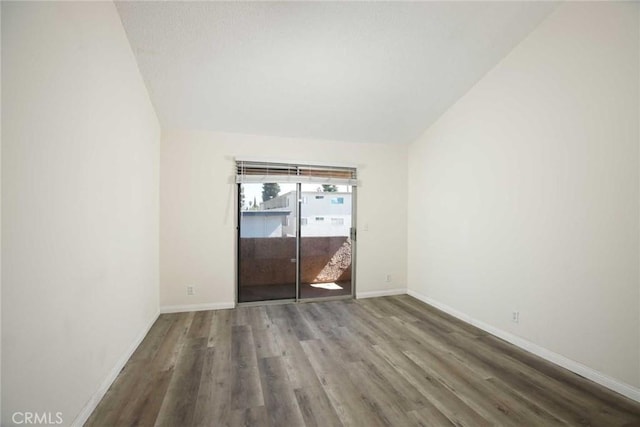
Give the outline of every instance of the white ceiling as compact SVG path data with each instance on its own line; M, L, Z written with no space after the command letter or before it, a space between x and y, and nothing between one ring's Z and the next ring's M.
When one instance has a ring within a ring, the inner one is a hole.
M546 2L284 2L118 2L117 7L163 129L191 129L362 142L411 143L547 16L557 4Z

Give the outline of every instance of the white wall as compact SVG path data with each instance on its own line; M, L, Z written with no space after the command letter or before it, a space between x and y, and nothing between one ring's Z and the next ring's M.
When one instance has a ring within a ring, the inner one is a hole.
M356 144L219 133L174 131L163 133L161 153L160 240L161 307L197 304L216 305L233 304L235 296L235 213L234 156L253 156L285 160L348 163L359 165L359 181L357 205L357 218L360 229L357 250L357 294L406 287L406 146L378 144ZM197 288L194 296L186 296L186 288L190 284ZM385 283L386 274L392 275L392 283ZM363 230L365 223L369 231Z
M636 387L640 386L639 255L639 4L608 2L604 3L566 3L558 9L409 148L409 236L408 289L467 316L605 374L609 378ZM512 323L509 316L518 309L521 323Z
M2 377L1 373L2 359L2 309L1 311L2 303L2 272L1 268L2 264L2 258L1 243L0 245L0 424L2 419ZM1 168L2 138L2 102L0 102L0 225L2 221L1 208L2 203L1 190ZM2 44L2 33L1 29L2 15L2 8L0 5L0 47ZM1 70L0 72L0 100L1 98L2 91L1 76ZM2 68L1 53L0 55L0 71ZM2 227L0 226L0 243L2 232L1 234Z
M49 412L61 412L65 426L82 420L97 394L117 373L117 369L158 313L158 184L159 126L115 7L111 2L2 3L2 253L4 265L2 271L2 335L3 425L11 425L14 411Z

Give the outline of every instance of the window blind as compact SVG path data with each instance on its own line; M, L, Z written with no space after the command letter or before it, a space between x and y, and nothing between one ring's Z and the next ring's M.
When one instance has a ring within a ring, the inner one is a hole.
M347 185L357 185L357 170L353 167L297 164L293 163L266 162L260 161L236 160L236 183L264 182L279 182L304 183L308 182Z

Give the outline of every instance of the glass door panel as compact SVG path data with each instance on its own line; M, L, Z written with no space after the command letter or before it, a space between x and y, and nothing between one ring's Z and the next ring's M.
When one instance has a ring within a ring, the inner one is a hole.
M351 239L353 190L351 186L342 185L314 184L301 184L300 222L300 299L319 298L352 295L352 271L353 247Z
M297 185L289 183L245 183L239 185L239 223L238 256L238 302L245 302L296 299L297 253Z

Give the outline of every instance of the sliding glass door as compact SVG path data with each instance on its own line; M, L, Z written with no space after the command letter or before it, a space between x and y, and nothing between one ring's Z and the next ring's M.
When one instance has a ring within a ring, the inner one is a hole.
M274 300L295 300L297 296L297 206L297 184L272 182L263 184L253 183L239 184L239 227L238 250L238 303Z
M356 170L351 167L333 167L237 160L238 217L237 272L237 302L242 303L289 300L294 301L321 298L348 298L354 295L355 226L354 222Z
M320 184L302 184L301 189L300 220L300 274L299 299L323 298L352 295L352 270L353 250L352 233L353 187L346 185Z

